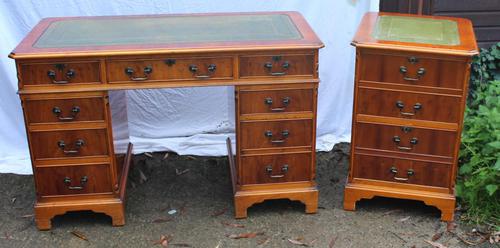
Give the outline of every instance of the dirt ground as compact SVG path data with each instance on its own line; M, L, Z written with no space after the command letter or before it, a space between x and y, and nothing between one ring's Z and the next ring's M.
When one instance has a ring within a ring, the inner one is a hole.
M433 241L449 247L467 247L456 235L463 237L472 228L459 223L453 232L446 232L447 225L439 220L439 211L420 202L382 198L359 201L355 213L342 210L343 187L347 173L349 144L337 144L331 152L317 154L317 180L320 193L318 214L305 214L303 204L286 200L274 200L255 205L249 209L247 219L237 220L233 218L232 193L227 159L223 157L196 157L171 154L166 158L164 153L155 153L150 157L142 154L134 157L135 168L131 170L129 187L127 194L126 225L122 227L112 227L110 218L105 215L88 212L70 213L53 219L51 231L38 231L34 225L33 212L34 193L32 176L0 174L0 247L162 247L159 241L163 235L168 241L170 247L201 247L205 248L242 247L435 247L425 241ZM250 238L233 239L240 234L246 234ZM496 247L484 241L479 247Z

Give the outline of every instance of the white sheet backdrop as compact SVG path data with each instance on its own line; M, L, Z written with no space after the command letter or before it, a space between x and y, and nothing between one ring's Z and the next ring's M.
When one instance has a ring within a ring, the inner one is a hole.
M179 13L273 11L281 11L292 10L301 12L326 46L320 53L320 82L318 108L317 149L321 151L330 151L335 143L350 140L352 97L354 66L354 49L349 45L361 18L365 11L378 11L378 0L269 0L265 1L251 0L212 0L208 1L196 0L127 0L113 1L91 0L82 1L74 0L42 0L38 1L18 0L0 0L0 82L2 89L0 93L0 173L32 174L32 172L19 98L16 94L17 82L14 61L6 57L9 53L41 18L63 16L121 15ZM171 150L181 154L208 155L226 155L224 140L226 136L234 136L234 108L232 87L209 87L207 88L192 88L126 91L115 100L128 103L128 111L130 137L135 146L134 152ZM114 113L120 113L118 108L113 108Z

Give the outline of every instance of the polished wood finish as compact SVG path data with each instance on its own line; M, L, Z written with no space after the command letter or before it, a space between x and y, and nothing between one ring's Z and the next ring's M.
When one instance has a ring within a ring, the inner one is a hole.
M88 210L111 215L113 225L123 225L127 177L131 162L132 145L130 144L126 154L115 154L108 91L176 87L236 85L236 152L232 152L228 140L229 157L233 187L236 218L246 218L248 206L267 200L286 198L303 202L307 213L317 212L318 193L315 182L315 137L318 78L318 51L323 45L301 16L295 12L270 12L262 15L287 15L298 33L297 39L283 39L259 40L164 43L147 40L147 44L136 44L72 46L72 39L68 46L46 47L35 45L51 24L60 21L112 21L118 18L136 21L173 16L85 17L51 18L42 20L9 56L16 60L19 82L19 92L23 108L36 186L35 220L40 231L50 229L52 217L71 211ZM231 13L225 14L178 15L172 17L195 16L210 17L260 15L259 13ZM274 137L286 135L286 141L276 142ZM272 174L265 169L271 164ZM287 173L281 177L278 170ZM273 137L266 136L268 129ZM273 34L281 30L271 30Z
M344 210L354 210L357 201L378 196L418 200L441 210L441 218L444 222L453 220L455 201L455 179L457 171L458 155L470 69L471 56L478 53L470 21L464 19L437 17L420 17L425 18L456 21L461 45L450 46L419 43L376 40L371 35L378 16L391 15L387 13L368 13L364 17L352 44L356 47L356 65L350 170L344 193ZM417 17L412 15L395 14L398 16Z

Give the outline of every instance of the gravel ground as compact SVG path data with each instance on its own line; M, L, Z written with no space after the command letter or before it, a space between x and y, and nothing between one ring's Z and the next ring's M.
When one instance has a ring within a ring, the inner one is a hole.
M232 193L227 160L223 157L199 157L171 154L165 159L165 153L154 153L151 157L144 155L135 155L127 196L126 225L122 227L112 227L110 218L105 215L88 212L76 212L54 217L51 231L38 231L34 223L32 206L34 201L33 177L0 173L0 247L162 247L161 240L168 240L168 247L305 247L437 247L425 242L431 240L449 247L467 247L457 236L465 237L470 228L458 223L453 232L446 232L447 224L439 221L440 211L416 201L379 198L359 202L355 213L342 210L343 186L345 182L349 159L348 154L349 144L337 144L331 152L317 154L317 180L320 192L318 214L305 214L303 204L286 200L274 200L255 205L249 209L247 219L237 220L233 218ZM235 239L230 237L245 234L248 238ZM478 247L497 247L485 242ZM168 213L172 210L177 210L173 215Z

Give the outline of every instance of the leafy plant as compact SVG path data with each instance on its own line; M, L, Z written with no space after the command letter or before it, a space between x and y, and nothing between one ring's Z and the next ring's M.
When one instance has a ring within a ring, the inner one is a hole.
M496 229L500 229L500 102L500 83L499 79L500 59L500 43L489 49L483 49L480 55L475 58L472 66L471 83L471 89L465 114L460 155L460 169L456 188L458 196L467 210L464 216L469 220L476 223L492 223Z

